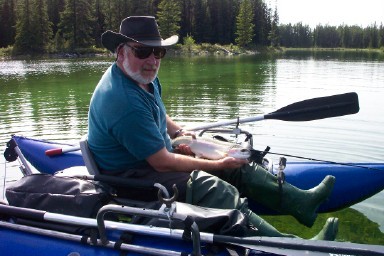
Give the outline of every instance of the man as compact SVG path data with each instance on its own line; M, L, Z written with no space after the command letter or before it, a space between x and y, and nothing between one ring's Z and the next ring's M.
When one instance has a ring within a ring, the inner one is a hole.
M133 16L122 20L119 34L108 30L102 36L102 43L109 50L117 55L116 61L104 74L96 88L91 100L89 112L89 120L88 143L97 163L104 174L138 178L160 183L169 190L173 184L177 184L180 201L200 206L227 209L238 209L248 216L250 225L255 227L253 235L290 236L279 232L251 211L247 205L247 197L282 213L293 215L298 221L307 226L312 226L317 216L316 211L319 206L331 193L334 182L334 176L328 176L316 187L310 190L301 190L287 183L279 185L276 178L257 164L249 164L247 160L228 157L217 160L209 160L191 157L189 147L181 144L179 151L185 154L174 153L171 144L171 139L192 133L185 131L167 115L161 97L161 85L157 75L161 61L166 53L166 47L177 43L178 35L162 40L154 17L142 16ZM337 229L337 218L329 220L323 231L327 234L317 238L333 240ZM127 188L132 196L147 199L145 193Z

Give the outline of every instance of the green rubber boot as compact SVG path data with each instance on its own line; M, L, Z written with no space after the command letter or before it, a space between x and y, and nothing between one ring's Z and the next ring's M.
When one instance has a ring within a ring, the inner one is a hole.
M275 228L263 219L254 213L249 210L247 215L249 219L250 229L248 236L261 236L276 237L280 237L301 238L297 236L292 234L281 233ZM335 240L338 230L338 219L331 217L327 221L321 231L314 237L310 240L324 240L331 241Z
M275 228L259 216L249 210L245 211L247 212L243 212L247 217L248 215L249 232L246 236L258 236L279 237L286 237L297 238L297 236L290 234L282 233L280 232Z
M265 206L281 213L291 215L296 218L299 222L306 226L311 227L316 220L318 207L328 198L332 191L335 181L335 177L328 175L324 179L318 186L308 190L302 190L286 182L284 182L279 186L278 178L260 166L256 165L245 165L242 168L231 173L228 172L224 178L226 180L237 188L242 196L249 198Z
M334 241L336 238L338 231L338 218L333 217L329 217L331 218L328 218L323 228L315 237L311 238L311 240L321 240Z

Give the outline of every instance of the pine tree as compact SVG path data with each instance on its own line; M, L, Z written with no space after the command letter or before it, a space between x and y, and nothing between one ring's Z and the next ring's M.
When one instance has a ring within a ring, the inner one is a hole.
M96 23L94 30L94 37L96 42L96 46L99 47L101 47L102 46L101 41L101 37L102 33L106 30L106 14L105 16L102 0L96 0L94 4L95 15Z
M65 42L65 49L75 50L77 48L83 48L90 47L95 44L92 35L94 30L95 22L93 17L91 14L91 6L88 0L67 0L66 5L64 10L61 14L61 21L59 25L60 29L61 36Z
M17 13L18 19L16 25L16 33L14 49L14 53L26 53L31 52L31 46L34 40L33 35L33 27L31 13L31 9L30 0L25 0L21 3L20 1L17 7Z
M19 3L18 10L18 19L16 25L16 33L14 49L15 52L24 54L29 53L43 53L47 51L50 44L50 39L52 35L51 24L48 20L47 7L43 0L25 0L21 3Z
M384 27L382 23L381 24L379 30L379 47L383 47L384 49Z
M159 9L157 13L158 18L157 20L159 24L159 29L163 38L166 38L179 33L180 28L181 14L181 4L179 0L162 0L159 4L158 9L159 7Z
M52 24L52 32L54 36L57 33L58 29L58 25L60 21L60 13L64 10L65 6L65 0L46 0L47 5L47 9L49 20Z
M33 10L33 14L34 22L33 20L35 31L35 35L36 35L34 44L33 45L33 51L38 52L45 52L49 51L49 48L51 44L52 32L52 24L49 20L48 15L46 2L43 0L36 0L35 4L32 9Z
M236 24L237 26L236 33L237 37L235 40L237 44L241 46L245 46L252 42L252 38L254 37L254 24L252 23L254 16L254 15L251 4L249 0L242 0L244 1L240 4L240 8L239 13L236 20L237 20Z
M279 45L279 26L278 28L279 22L279 18L277 10L277 8L276 6L274 13L271 25L271 30L269 34L268 39L270 40L272 48L273 47L275 47Z
M214 43L213 30L215 29L211 26L212 22L212 19L209 5L206 5L206 9L204 18L205 24L205 25L203 28L203 34L202 41L205 42L210 43Z
M191 20L192 22L190 34L196 41L200 43L203 41L202 38L204 33L205 21L204 17L205 17L204 13L204 9L203 5L202 0L196 0L194 1L192 18Z
M14 4L12 0L5 0L1 6L0 13L0 47L6 47L14 44L15 30L15 23L16 23L15 19Z

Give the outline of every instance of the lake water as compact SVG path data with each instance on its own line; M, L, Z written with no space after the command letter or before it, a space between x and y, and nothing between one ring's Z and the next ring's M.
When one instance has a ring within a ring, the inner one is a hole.
M357 114L307 122L288 122L273 120L245 123L239 127L254 134L254 147L261 150L270 145L271 151L338 162L384 162L384 111L382 100L384 93L384 56L372 54L323 52L318 54L302 53L286 54L278 57L254 56L181 57L169 56L163 59L159 75L163 88L163 97L168 113L176 121L186 125L195 125L241 117L250 117L271 112L291 103L311 98L350 92L356 92L359 96L360 110ZM76 142L87 132L87 112L91 96L97 81L114 59L110 58L47 60L0 60L0 152L4 151L6 142L15 134L50 140ZM290 217L265 216L265 218L282 231L295 233L307 238L318 232L327 217L335 216L340 218L340 226L338 240L365 243L384 244L384 191L350 208L337 212L320 215L313 228L309 229L299 225ZM1 190L8 183L18 179L21 175L14 163L6 163L1 155L0 168L0 176ZM3 192L0 198L4 198Z

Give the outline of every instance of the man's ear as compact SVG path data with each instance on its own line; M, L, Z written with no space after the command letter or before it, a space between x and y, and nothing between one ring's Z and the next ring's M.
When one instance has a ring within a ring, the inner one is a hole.
M124 46L124 43L121 43L121 44L117 46L116 51L116 61L117 61L119 57L120 51Z

